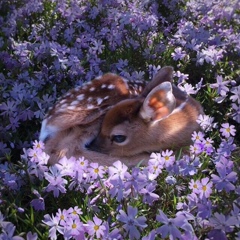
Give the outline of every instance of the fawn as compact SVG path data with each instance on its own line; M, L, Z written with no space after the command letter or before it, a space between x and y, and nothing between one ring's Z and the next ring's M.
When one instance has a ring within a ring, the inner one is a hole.
M135 165L142 160L147 161L149 157L149 152L158 151L169 148L179 148L190 144L193 131L197 131L200 128L196 121L199 115L203 113L201 104L172 84L172 79L173 71L172 67L163 67L147 85L145 81L128 81L116 75L110 73L96 79L86 84L82 87L73 89L57 102L55 106L51 109L42 123L40 138L45 143L46 151L50 156L50 164L54 164L63 156L72 157L70 156L78 157L83 156L89 160L98 162L103 165L110 165L118 159L128 165Z

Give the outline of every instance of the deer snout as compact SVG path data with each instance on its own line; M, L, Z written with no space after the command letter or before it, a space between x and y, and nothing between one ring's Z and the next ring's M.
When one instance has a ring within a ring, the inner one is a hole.
M106 153L104 154L108 153L104 150L104 147L103 149L104 143L102 142L105 142L100 139L102 138L97 137L90 142L85 145L85 146L88 150L97 152Z

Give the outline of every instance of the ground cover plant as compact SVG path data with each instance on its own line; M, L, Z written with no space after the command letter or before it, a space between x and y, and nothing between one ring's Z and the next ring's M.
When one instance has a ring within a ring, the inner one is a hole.
M0 239L166 239L240 239L240 151L239 147L240 99L240 6L239 1L175 0L152 1L132 0L90 0L32 0L1 0L0 5L0 183ZM202 103L205 113L197 119L203 131L193 133L190 155L185 155L180 151L176 155L170 150L150 154L148 167L137 166L131 169L118 161L108 168L83 158L61 159L58 165L47 166L49 158L44 152L44 144L37 141L41 122L46 111L67 90L106 72L114 72L129 79L148 80L164 65L173 65L175 83Z

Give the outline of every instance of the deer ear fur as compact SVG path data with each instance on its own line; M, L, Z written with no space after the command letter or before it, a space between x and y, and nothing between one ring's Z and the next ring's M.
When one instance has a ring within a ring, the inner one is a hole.
M176 105L176 100L173 94L172 89L172 84L169 82L164 82L152 89L145 99L140 110L139 114L142 119L147 122L152 121L157 121L162 119L168 116L174 109Z

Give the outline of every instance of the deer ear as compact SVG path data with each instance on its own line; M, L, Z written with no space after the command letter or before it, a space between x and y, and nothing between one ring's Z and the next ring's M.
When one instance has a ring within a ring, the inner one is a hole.
M145 121L147 122L152 121L157 121L168 116L174 109L176 105L176 100L173 94L172 89L172 84L169 82L164 82L152 89L145 99L139 113L141 118Z

